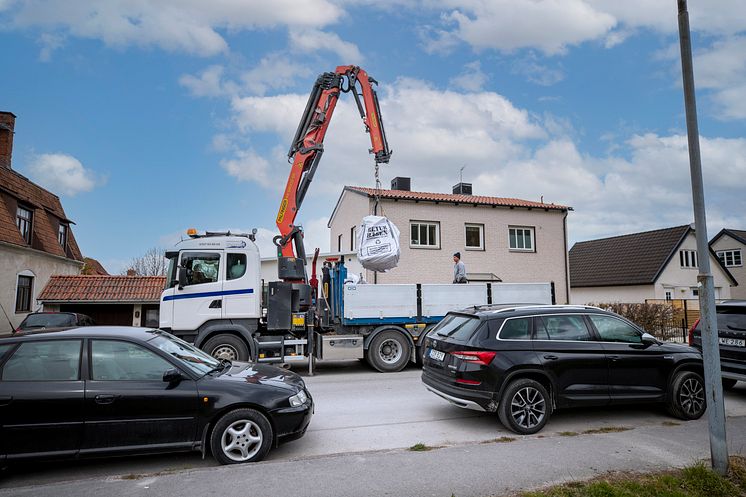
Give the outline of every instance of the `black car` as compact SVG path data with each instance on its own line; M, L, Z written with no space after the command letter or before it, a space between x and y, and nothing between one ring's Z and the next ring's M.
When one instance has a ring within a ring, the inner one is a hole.
M660 342L630 322L613 313L589 306L524 306L478 307L447 315L426 337L422 379L427 389L459 407L497 413L504 427L521 434L532 434L542 429L556 408L639 402L664 403L672 415L682 419L698 419L706 408L701 354L697 350L685 345Z
M716 314L723 388L728 389L733 388L739 380L746 381L746 301L726 301L716 304ZM689 344L698 349L702 348L700 319L696 321L689 334Z
M69 312L48 312L37 312L28 314L26 317L14 331L14 333L40 331L51 331L83 326L92 326L96 324L93 319L84 314Z
M313 402L302 380L297 374L272 366L218 360L163 331L143 328L115 327L87 327L62 331L15 336L0 340L0 462L37 457L79 457L196 450L210 451L221 464L259 461L278 443L298 438L305 433L313 412Z

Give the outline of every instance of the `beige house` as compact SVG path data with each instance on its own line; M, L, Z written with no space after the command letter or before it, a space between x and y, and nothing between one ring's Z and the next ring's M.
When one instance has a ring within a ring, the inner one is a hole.
M10 333L11 329L17 327L29 312L41 309L36 297L52 275L78 275L85 263L71 230L72 221L68 219L57 196L37 185L11 169L11 157L16 116L9 112L0 112L0 305L3 311L0 315L0 335Z
M570 250L570 278L572 303L577 304L619 302L628 303L641 303L649 299L660 299L673 300L698 298L699 292L697 279L699 258L694 230L690 225L674 227L576 243ZM709 256L714 282L716 299L731 299L731 287L738 284L731 273L719 261L711 250Z
M356 237L358 226L364 216L372 214L384 215L400 229L401 256L398 267L386 273L365 271L367 283L451 283L453 278L453 253L460 252L467 271L467 278L472 282L554 282L556 303L567 303L569 294L566 217L571 207L527 200L472 195L471 185L463 183L456 185L452 194L409 191L409 178L394 178L391 191L352 186L344 187L329 221L331 251L341 252L357 250Z
M731 288L731 298L736 299L746 299L746 268L743 262L743 257L746 250L746 231L742 230L722 229L710 242L710 248L713 250L720 261L729 271L738 283L738 286Z

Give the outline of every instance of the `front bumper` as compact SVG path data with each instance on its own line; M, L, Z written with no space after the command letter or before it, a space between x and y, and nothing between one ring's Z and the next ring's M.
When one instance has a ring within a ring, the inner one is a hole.
M476 390L469 388L462 388L447 384L430 375L423 371L422 380L427 390L442 398L452 404L462 408L480 411L495 412L497 408L497 403L492 392Z
M276 445L301 438L305 433L310 423L314 410L314 403L309 393L309 399L307 403L302 406L283 408L271 412L273 422L276 433Z

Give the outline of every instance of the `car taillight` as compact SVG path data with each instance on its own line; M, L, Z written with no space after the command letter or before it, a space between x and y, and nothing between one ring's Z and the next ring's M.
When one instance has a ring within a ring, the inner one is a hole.
M693 343L693 337L695 328L697 327L700 321L699 317L690 329L688 335L688 344L691 346Z
M470 363L485 365L489 365L494 358L497 352L491 351L458 351L456 352L452 352L451 355L464 361Z
M481 383L481 381L475 380L470 380L461 378L457 378L455 381L456 383L461 384L474 386L482 384Z

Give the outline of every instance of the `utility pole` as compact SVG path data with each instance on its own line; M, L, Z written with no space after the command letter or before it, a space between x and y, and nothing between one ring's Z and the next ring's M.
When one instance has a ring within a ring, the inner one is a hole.
M678 19L683 82L688 139L696 238L699 263L698 285L701 316L700 322L704 365L706 395L712 468L720 474L725 475L728 470L728 454L726 436L725 415L721 374L718 333L716 315L713 278L710 267L710 255L706 224L705 205L695 95L689 19L686 0L678 0Z

